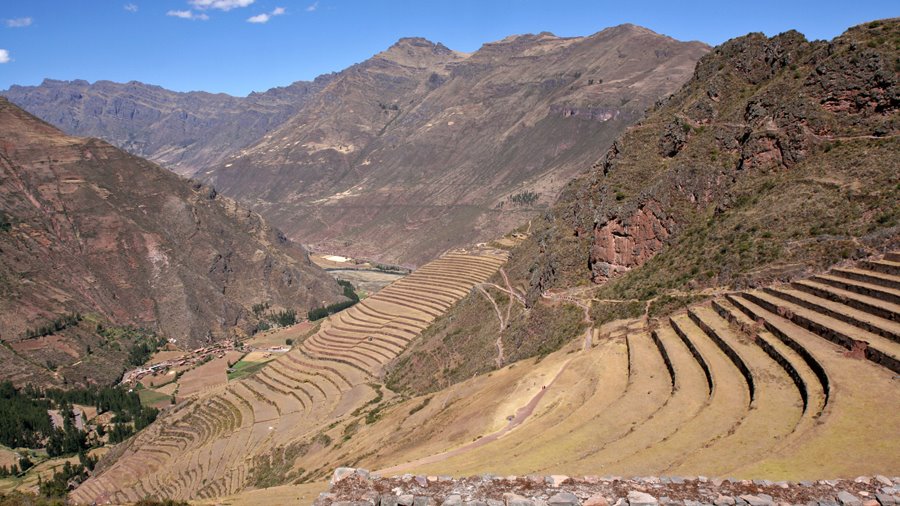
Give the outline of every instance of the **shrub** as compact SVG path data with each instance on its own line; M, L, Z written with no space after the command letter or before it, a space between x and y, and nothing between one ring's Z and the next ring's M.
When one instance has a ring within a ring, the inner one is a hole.
M539 194L531 191L524 191L513 195L508 198L513 203L519 205L532 205L537 202L539 198Z

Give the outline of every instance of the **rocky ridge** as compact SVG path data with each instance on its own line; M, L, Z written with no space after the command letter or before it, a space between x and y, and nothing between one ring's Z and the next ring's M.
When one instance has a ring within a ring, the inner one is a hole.
M633 478L588 476L572 477L561 475L498 476L488 475L465 478L412 475L388 478L372 474L363 469L339 468L334 473L329 491L322 493L314 504L320 506L592 506L780 506L794 505L817 506L893 506L900 503L900 477L862 476L852 480L827 480L796 482L759 480L715 479L703 477L645 477Z
M554 212L555 219L542 222L539 235L546 244L535 270L534 287L548 287L558 278L550 264L557 262L552 244L560 236L575 234L582 242L578 266L587 265L589 278L601 284L639 267L665 251L653 268L675 264L680 278L653 286L635 281L622 281L631 289L619 295L643 298L660 289L733 283L738 287L772 278L783 264L823 267L841 258L822 255L822 250L852 250L855 236L871 246L882 245L898 222L895 202L896 174L887 162L898 150L900 83L892 62L896 60L896 48L885 42L900 31L900 23L895 18L854 27L831 42L810 42L794 30L769 38L756 33L730 40L700 60L690 82L619 139L605 155L565 191ZM704 250L705 262L695 252L703 242L716 244L721 251Z

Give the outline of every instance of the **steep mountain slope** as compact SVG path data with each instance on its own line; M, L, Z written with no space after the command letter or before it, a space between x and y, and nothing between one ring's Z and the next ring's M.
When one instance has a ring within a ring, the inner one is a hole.
M846 258L859 258L900 244L900 139L899 20L891 19L854 27L833 41L807 42L801 34L791 31L771 38L756 33L728 41L700 60L692 79L680 90L617 140L606 155L565 188L554 209L531 222L532 237L513 250L506 272L528 307L515 306L500 339L508 349L521 350L524 335L529 355L546 353L525 329L541 328L540 307L548 290L565 290L589 304L594 300L595 314L638 315L650 307L651 317L703 296L703 291L743 288L813 272ZM496 329L496 319L481 293L470 294L445 319L440 319L401 358L391 378L395 388L420 392L435 389L435 370L443 386L495 368L496 336L479 329ZM468 336L464 347L449 337L456 335ZM500 286L508 286L500 276L491 281ZM592 280L599 288L586 287Z
M0 331L4 367L0 377L18 381L113 380L121 371L123 356L117 354L107 362L101 349L108 343L98 334L96 324L146 327L189 347L254 324L249 306L258 302L304 310L325 301L343 300L338 285L310 261L305 251L268 226L261 218L198 183L192 183L139 158L127 154L99 140L69 137L0 97ZM52 324L75 312L83 314L84 322L71 321L61 329ZM110 345L127 355L126 343ZM48 332L32 331L50 325L57 327ZM62 365L54 375L47 372Z
M302 237L318 248L410 264L422 263L450 247L498 236L548 204L568 178L601 155L612 140L658 99L676 90L688 77L697 59L708 50L704 44L680 42L632 25L622 25L587 37L561 38L548 34L513 36L466 55L422 39L404 39L373 58L341 72L295 116L251 147L247 147L204 175L221 191L253 206L292 236Z
M126 83L46 80L40 86L14 86L0 93L19 106L71 135L101 138L131 153L154 161L180 174L189 176L199 169L208 167L219 162L229 155L257 140L292 116L303 104L329 81L330 76L323 76L312 82L300 82L243 97L197 92L181 93L134 81Z

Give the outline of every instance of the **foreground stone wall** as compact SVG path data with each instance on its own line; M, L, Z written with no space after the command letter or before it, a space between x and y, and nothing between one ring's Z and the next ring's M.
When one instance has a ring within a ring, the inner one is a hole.
M709 479L705 477L648 477L625 479L620 477L516 476L501 477L490 475L456 479L444 476L420 476L408 475L392 478L383 478L362 469L339 468L334 473L329 491L321 494L313 506L786 506L793 505L818 506L900 506L900 477L863 476L853 480L829 480L794 482L773 482L765 480Z

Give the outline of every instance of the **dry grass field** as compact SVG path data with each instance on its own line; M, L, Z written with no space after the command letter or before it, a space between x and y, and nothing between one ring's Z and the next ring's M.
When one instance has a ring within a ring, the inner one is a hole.
M285 346L288 339L292 340L296 344L309 334L316 326L315 322L304 321L289 327L271 330L258 333L244 343L252 348L262 348L274 346Z
M2 446L0 446L0 466L4 466L9 467L17 463L19 457L17 453L10 449Z
M242 352L232 351L219 358L215 358L206 363L191 369L183 374L178 382L178 397L180 398L192 396L204 391L226 384L228 380L227 371L229 363L237 362L242 356Z
M562 349L545 357L518 362L425 396L404 400L378 383L378 372L427 322L503 262L503 257L450 254L356 306L328 319L315 335L256 374L185 404L140 436L110 470L87 482L73 494L77 500L128 501L146 495L201 499L228 496L226 504L245 504L260 500L289 502L317 490L335 466L362 466L391 476L405 473L467 475L483 473L514 474L696 475L798 480L900 471L900 413L886 407L900 405L900 332L900 255L894 254L785 285L716 296L658 320L617 321L572 338ZM286 483L309 484L246 492L241 491Z

